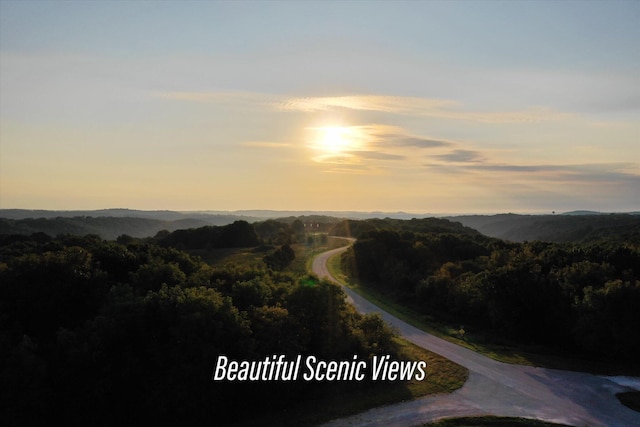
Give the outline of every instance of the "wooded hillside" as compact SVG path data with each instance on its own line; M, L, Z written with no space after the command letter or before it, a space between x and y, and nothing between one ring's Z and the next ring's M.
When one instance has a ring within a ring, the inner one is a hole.
M4 237L0 251L0 425L102 425L141 424L227 425L291 410L323 395L369 386L366 381L331 384L319 382L212 382L211 377L218 354L237 360L261 360L274 354L312 355L325 360L349 360L355 355L365 360L376 354L396 354L391 332L377 316L360 316L346 302L340 287L309 277L302 277L261 267L212 268L182 251L129 238L106 242L96 236L62 236L54 238L42 234L31 236ZM254 236L253 229L247 223L236 225L237 236Z
M636 360L640 355L640 312L637 308L640 304L640 240L619 241L618 237L608 242L563 244L546 242L512 243L464 231L440 233L437 226L431 231L419 225L412 232L410 220L401 226L390 221L386 229L379 225L375 230L361 232L358 240L342 260L344 268L356 282L382 290L389 297L435 319L465 325L465 329L487 334L493 341L502 339L525 344L539 344L575 352L603 357ZM351 223L351 229L367 229L371 223Z

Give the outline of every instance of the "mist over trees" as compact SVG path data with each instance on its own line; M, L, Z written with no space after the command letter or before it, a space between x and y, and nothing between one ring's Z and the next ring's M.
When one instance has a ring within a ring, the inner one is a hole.
M526 215L504 214L487 216L481 215L451 217L447 219L460 222L479 231L488 236L519 242L538 240L560 243L577 242L584 243L615 240L619 242L632 241L640 241L640 217L639 213L631 214L600 214L593 212L576 212L558 215Z
M0 235L10 235L14 234L27 235L42 232L52 237L62 234L84 235L91 234L98 235L104 239L114 240L123 234L138 238L151 237L162 231L170 232L208 226L221 227L240 221L252 223L258 235L268 234L270 227L279 227L295 228L294 233L305 232L304 228L313 224L315 232L325 232L334 224L341 220L336 217L318 214L305 214L301 211L298 216L279 217L274 221L274 215L279 215L278 211L212 212L141 211L126 209L111 209L92 211L59 211L0 209ZM301 225L302 231L298 230Z
M7 215L7 210L0 210L0 234L10 235L15 234L30 235L37 232L43 232L52 237L62 234L84 235L95 234L105 239L114 240L123 234L141 238L152 236L162 230L172 231L205 226L223 226L243 219L237 216L224 215L200 215L194 214L190 216L181 215L119 216L99 216L92 212L96 216L61 216L64 212L34 212L34 214L41 215L28 218L13 218ZM133 211L126 211L126 214L133 215Z

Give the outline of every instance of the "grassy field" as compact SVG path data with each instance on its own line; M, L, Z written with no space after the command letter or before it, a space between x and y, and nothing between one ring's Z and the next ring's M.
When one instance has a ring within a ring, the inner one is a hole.
M392 298L370 287L361 286L349 279L341 269L339 256L334 256L328 260L328 267L331 274L343 284L381 308L402 320L424 331L502 362L516 364L595 373L605 375L629 375L636 376L640 375L640 366L636 363L624 364L578 358L574 355L558 354L549 353L548 349L538 347L534 348L525 348L514 345L499 345L486 342L485 337L466 329L464 335L459 334L460 325L449 325L437 322L427 316L416 312L407 307L393 301Z
M219 249L193 250L187 251L192 255L200 257L202 261L213 267L221 267L227 265L243 265L248 266L263 265L263 257L275 248L268 246L263 247L247 248L229 248Z
M214 267L221 267L227 265L256 266L264 266L263 258L267 255L279 247L276 245L266 245L249 248L232 248L201 250L193 250L188 253L200 257L202 261ZM290 245L295 252L296 258L286 270L302 275L306 274L310 269L311 260L315 255L328 250L344 246L348 243L346 240L327 236L324 240L319 233L315 239L315 243L311 245L306 243L295 243Z

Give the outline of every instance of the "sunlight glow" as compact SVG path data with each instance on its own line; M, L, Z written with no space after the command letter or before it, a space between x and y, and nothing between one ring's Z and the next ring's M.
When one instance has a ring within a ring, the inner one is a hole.
M350 137L350 132L348 128L340 127L329 127L321 129L321 134L319 144L323 150L332 153L340 153L349 149L352 144Z
M325 126L306 128L312 132L308 141L308 147L314 151L315 155L312 157L314 161L321 163L342 164L350 164L359 163L359 159L355 153L359 152L365 147L365 136L362 132L360 127L356 126L335 126Z
M361 127L355 126L323 126L319 127L306 128L314 133L309 138L309 147L314 150L322 154L336 156L336 155L343 156L348 155L352 152L362 150L366 144L365 143L366 136L362 131Z

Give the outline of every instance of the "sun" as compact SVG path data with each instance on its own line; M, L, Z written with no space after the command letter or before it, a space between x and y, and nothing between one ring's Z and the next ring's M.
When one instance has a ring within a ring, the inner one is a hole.
M311 132L306 146L314 152L312 159L316 162L321 163L346 164L355 164L360 162L361 160L358 154L366 149L366 136L363 132L361 126L341 126L331 125L329 126L310 127L305 129Z
M317 147L323 151L336 154L346 151L353 145L353 137L349 128L343 127L323 127L317 128L318 132Z

